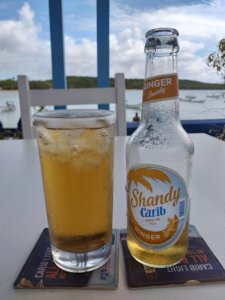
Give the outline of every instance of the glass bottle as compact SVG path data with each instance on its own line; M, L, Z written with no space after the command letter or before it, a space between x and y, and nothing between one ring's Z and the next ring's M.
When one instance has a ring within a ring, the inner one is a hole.
M145 79L143 90L143 101L141 121L138 127L129 139L126 150L127 164L127 192L128 224L127 237L128 247L132 256L141 263L154 267L164 267L173 265L182 260L186 253L188 244L188 231L190 204L190 187L191 165L194 148L191 140L181 125L179 118L179 104L177 62L177 54L179 50L178 39L178 30L170 28L160 28L151 30L146 33L146 43L145 47L146 59Z

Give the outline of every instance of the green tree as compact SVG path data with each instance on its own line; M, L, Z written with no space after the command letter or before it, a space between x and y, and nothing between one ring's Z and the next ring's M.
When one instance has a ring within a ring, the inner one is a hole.
M225 83L225 39L221 39L218 44L218 48L217 52L210 53L207 59L207 65L215 69L219 75L221 75Z

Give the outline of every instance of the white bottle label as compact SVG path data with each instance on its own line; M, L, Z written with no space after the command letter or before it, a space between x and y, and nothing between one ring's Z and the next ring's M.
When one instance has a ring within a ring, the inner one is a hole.
M174 244L180 236L184 228L186 221L188 209L188 192L184 181L180 175L173 170L157 165L140 165L128 171L127 186L128 210L129 222L132 230L138 241L146 246L146 247L157 250L162 250Z

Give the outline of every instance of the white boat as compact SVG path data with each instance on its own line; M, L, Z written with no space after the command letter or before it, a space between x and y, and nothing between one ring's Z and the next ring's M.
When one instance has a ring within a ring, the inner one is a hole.
M191 101L197 97L195 96L186 96L186 98L190 101Z
M191 102L195 103L204 103L206 101L204 100L200 100L202 99L193 101Z
M205 101L206 100L196 99L196 96L186 96L186 98L179 98L181 101L195 103L204 103Z
M126 108L130 109L141 110L141 108L142 104L140 103L136 103L138 104L126 104Z
M0 106L2 112L8 112L15 111L16 109L16 107L14 103L9 101L7 101L4 106Z
M209 95L205 96L208 98L212 98L219 99L222 95L222 98L224 94L220 95L212 94L213 95Z

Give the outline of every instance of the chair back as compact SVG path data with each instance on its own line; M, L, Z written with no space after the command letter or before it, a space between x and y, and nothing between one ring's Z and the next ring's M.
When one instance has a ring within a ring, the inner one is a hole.
M115 103L116 109L116 135L122 136L127 134L126 126L125 103L125 79L123 73L117 73L115 76L115 82L114 87L98 88L85 88L63 89L40 89L30 90L29 81L28 77L24 75L18 75L18 87L21 113L22 133L24 139L31 139L35 137L32 124L31 107L40 106L60 106L64 105L87 104L92 104Z

